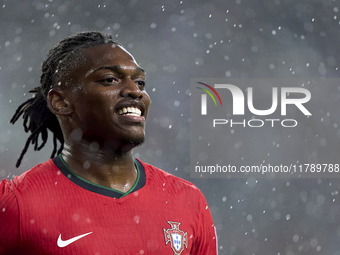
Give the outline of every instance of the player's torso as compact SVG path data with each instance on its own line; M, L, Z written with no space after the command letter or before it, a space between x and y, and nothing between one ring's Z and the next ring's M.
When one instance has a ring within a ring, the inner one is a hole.
M21 238L21 248L22 254L80 254L85 255L90 254L95 255L118 254L149 254L180 255L189 254L194 240L195 220L193 204L188 203L184 193L179 192L176 196L168 193L166 187L156 187L150 191L146 187L119 199L108 197L85 190L72 183L60 184L60 178L56 177L54 189L50 187L40 194L30 195L28 199L20 202L21 210L20 214Z

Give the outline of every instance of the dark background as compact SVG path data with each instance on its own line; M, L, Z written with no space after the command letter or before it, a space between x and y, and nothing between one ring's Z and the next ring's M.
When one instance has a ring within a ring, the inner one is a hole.
M9 120L19 104L30 97L28 90L39 85L40 67L49 49L66 36L80 31L99 30L110 33L130 51L147 73L147 89L152 99L147 128L147 139L145 145L135 150L135 156L196 184L206 196L216 225L219 241L219 254L256 255L273 255L320 254L340 255L339 179L241 179L189 179L190 109L190 78L243 78L268 77L277 78L320 77L335 78L339 75L339 2L327 0L311 1L276 0L252 1L240 0L188 1L184 0L152 1L114 1L110 0L88 1L37 0L29 1L0 0L0 18L0 177L9 179L48 159L52 150L51 142L40 152L28 151L20 168L15 169L15 162L21 151L27 138L20 123L10 125ZM283 144L280 148L280 154L289 153L291 148L298 147L315 159L320 151L331 154L333 159L337 159L338 147L337 142L340 136L338 103L340 94L340 86L333 85L320 87L313 93L311 98L326 94L328 100L318 102L313 113L313 126L302 126L303 136L287 144L286 137L269 133L267 137L274 145ZM326 138L325 134L333 140L330 144ZM244 143L253 143L251 138Z

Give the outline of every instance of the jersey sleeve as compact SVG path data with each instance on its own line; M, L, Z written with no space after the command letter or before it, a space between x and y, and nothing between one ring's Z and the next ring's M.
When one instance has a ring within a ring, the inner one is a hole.
M0 182L0 255L5 254L16 254L16 250L19 246L20 235L19 230L19 208L17 199L12 189L15 185L13 181L9 182L9 181L5 179Z
M195 239L194 241L192 255L199 255L203 254L216 255L218 254L217 249L217 237L215 228L209 207L203 194L199 190L198 207L198 215L196 223Z

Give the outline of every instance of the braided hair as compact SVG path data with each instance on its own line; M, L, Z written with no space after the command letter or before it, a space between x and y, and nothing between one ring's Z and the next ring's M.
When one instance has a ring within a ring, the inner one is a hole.
M53 158L62 151L64 143L63 134L56 116L51 112L47 106L47 95L50 89L62 83L59 82L61 74L75 65L81 56L80 51L85 49L104 44L111 43L115 45L120 45L118 42L114 41L111 35L106 34L96 31L81 32L71 36L67 37L61 41L53 48L49 52L46 58L42 64L42 73L40 77L40 86L28 91L34 93L32 97L20 105L10 121L13 125L18 120L20 116L23 116L23 124L25 131L31 133L27 140L25 145L16 163L16 167L19 167L24 156L27 151L30 144L34 145L34 150L38 151L42 149L46 143L48 138L48 129L53 133L53 150L51 156ZM58 150L58 140L60 144Z

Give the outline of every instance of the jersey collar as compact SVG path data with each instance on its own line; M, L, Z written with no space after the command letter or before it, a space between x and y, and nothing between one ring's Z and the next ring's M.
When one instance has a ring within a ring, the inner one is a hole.
M135 165L138 173L137 179L134 185L126 193L106 187L92 183L84 179L76 174L70 169L62 158L61 153L57 157L53 158L53 162L66 177L71 181L77 185L87 190L103 195L114 198L121 198L140 189L145 185L146 181L145 170L143 166L139 160L135 159L134 160Z

